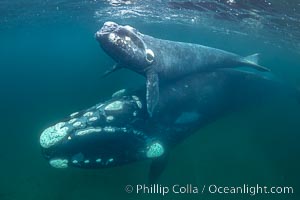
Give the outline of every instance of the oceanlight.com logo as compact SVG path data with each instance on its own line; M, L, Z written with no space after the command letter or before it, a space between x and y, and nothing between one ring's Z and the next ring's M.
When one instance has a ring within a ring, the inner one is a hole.
M230 194L243 194L247 195L254 196L258 194L294 194L294 189L290 186L262 186L258 184L252 185L245 184L238 186L222 186L213 184L207 185L198 186L190 184L182 185L178 184L170 185L152 184L148 185L144 184L138 184L136 185L126 185L124 190L128 193L141 194L159 194L164 196L171 193L176 194L225 194L223 195Z
M281 186L273 187L275 186L270 187L266 186L261 186L258 184L255 186L250 186L246 184L242 185L244 186L231 187L225 186L209 185L208 190L209 193L214 194L248 194L252 196L259 194L293 194L294 192L293 187Z

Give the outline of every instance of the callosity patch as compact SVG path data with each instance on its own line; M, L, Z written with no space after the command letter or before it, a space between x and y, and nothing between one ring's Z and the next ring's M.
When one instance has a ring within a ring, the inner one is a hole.
M66 124L63 122L61 122L57 124L48 128L43 131L40 137L40 145L44 148L48 148L54 145L60 141L67 135L68 127L62 127Z
M51 159L49 162L50 165L55 168L67 168L68 166L68 160L66 159L54 158L56 159Z
M162 156L164 153L164 148L160 143L156 142L151 145L150 146L146 153L146 156L149 158L153 158Z

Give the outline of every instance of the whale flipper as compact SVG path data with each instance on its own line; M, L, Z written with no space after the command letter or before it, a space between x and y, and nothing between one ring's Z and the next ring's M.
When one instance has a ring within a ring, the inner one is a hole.
M109 70L105 72L102 76L102 77L106 77L112 73L122 68L122 66L121 65L117 63L118 64L116 64Z
M148 177L149 184L153 184L156 183L158 179L165 169L167 165L169 159L169 155L168 153L160 157L153 159L153 160L150 166Z
M159 81L158 74L153 71L148 71L146 75L147 75L146 92L147 110L151 118L154 109L157 104L158 104L159 98Z
M247 66L252 67L260 71L269 71L271 70L258 64L259 56L261 54L255 53L257 54L253 54L246 57L242 58L241 62Z

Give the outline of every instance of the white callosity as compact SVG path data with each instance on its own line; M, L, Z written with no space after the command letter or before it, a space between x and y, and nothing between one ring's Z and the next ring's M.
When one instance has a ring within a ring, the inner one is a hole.
M74 123L77 119L78 118L74 118L68 121L69 125L70 124Z
M93 112L86 112L83 116L85 117L89 117L93 116Z
M48 128L43 131L40 137L40 143L43 148L48 148L54 145L58 142L60 141L67 135L68 127L62 127L66 124L63 122L61 122L57 124Z
M110 33L108 36L109 41L114 44L116 45L120 45L120 46L124 47L128 45L128 47L132 46L129 44L127 44L131 42L131 38L130 38L127 36L126 35L124 39L124 37L120 37L120 36L114 33Z
M100 109L104 104L100 104L98 105L97 105L96 109Z
M104 132L113 133L117 130L113 127L104 127L103 130Z
M104 109L104 110L108 111L112 111L121 110L123 107L124 103L120 101L115 101L107 105Z
M127 36L125 36L125 40L127 41L131 41L131 38Z
M119 90L112 94L112 98L119 97L120 97L126 93L126 89L123 89Z
M76 133L75 134L75 135L80 136L81 136L93 133L100 132L103 130L99 127L100 128L91 128L79 131Z
M133 130L133 134L138 135L143 135L143 132L135 130Z
M110 33L108 37L110 41L114 43L119 39L121 38L114 33Z
M100 163L101 162L101 158L99 158L95 160L97 161L95 162Z
M78 161L77 160L73 160L72 163L74 164L78 164Z
M73 113L69 116L73 118L74 117L78 115L79 113L80 112L77 112Z
M66 159L54 158L56 159L51 159L49 162L50 165L55 168L67 168L68 166L68 160Z
M149 158L153 158L162 156L164 153L164 149L162 145L160 143L156 142L157 143L154 143L151 145L146 153L146 156Z
M82 125L83 124L79 121L75 122L73 125L74 127L78 127Z
M146 59L148 63L152 63L154 60L154 56L155 58L154 52L150 49L146 49Z
M106 162L105 164L108 165L108 164L113 162L114 160L114 158L109 158Z
M108 37L109 41L115 44L119 45L121 45L119 44L124 45L124 41L125 43L124 39L114 33L110 33Z
M140 109L142 108L142 103L140 101L136 101L137 104Z
M97 120L99 118L95 117L92 117L88 119L88 121L93 122Z
M134 118L136 115L137 117L137 112L135 110L133 113Z
M132 97L135 101L137 105L140 109L142 108L142 104L140 100L137 96L132 96Z
M114 117L112 116L107 116L106 119L107 122L112 122L114 119Z

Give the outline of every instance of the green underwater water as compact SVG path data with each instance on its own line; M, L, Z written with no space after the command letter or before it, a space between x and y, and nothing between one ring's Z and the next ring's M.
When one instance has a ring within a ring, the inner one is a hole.
M177 146L172 152L167 168L159 180L161 185L190 184L199 186L213 184L227 186L248 185L289 186L294 187L294 194L284 195L275 194L251 196L246 194L240 195L234 194L187 194L163 196L159 194L127 194L123 188L129 184L146 184L150 161L140 162L118 168L93 170L69 169L58 170L50 167L42 157L39 145L39 135L46 128L64 118L71 113L91 106L110 96L114 91L127 87L136 87L141 85L144 79L138 75L124 70L118 72L103 80L100 75L115 63L100 49L93 35L103 22L91 19L87 20L64 21L64 19L36 24L19 24L0 31L0 80L1 94L0 105L1 111L0 122L1 126L0 137L0 200L19 199L25 200L42 199L94 199L246 199L299 199L300 195L300 144L300 106L294 98L288 97L248 107L224 117L203 128ZM300 54L295 50L284 47L279 48L276 44L265 43L262 39L239 35L221 34L205 28L166 24L147 24L140 22L131 22L143 32L161 38L187 42L199 43L246 55L260 51L262 64L271 68L277 76L295 86L300 86Z

